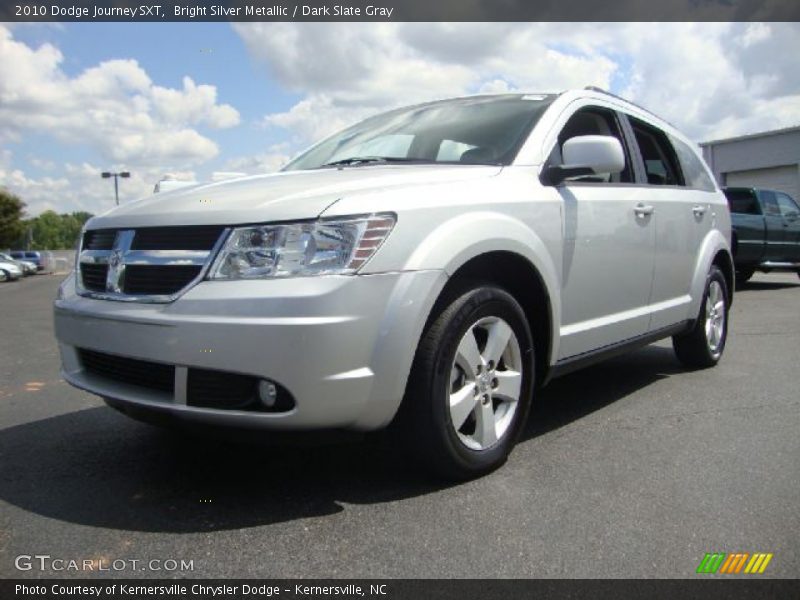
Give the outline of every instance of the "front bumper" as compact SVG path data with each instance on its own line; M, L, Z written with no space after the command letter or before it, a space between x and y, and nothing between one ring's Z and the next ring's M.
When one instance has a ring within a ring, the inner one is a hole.
M258 281L208 281L200 283L171 304L140 304L91 299L76 295L73 276L64 281L55 304L55 329L62 357L62 375L72 385L133 408L169 413L179 419L231 426L297 430L326 428L377 429L389 423L399 406L417 343L428 315L447 278L443 271L432 270L355 276L337 276ZM186 403L186 373L189 368L219 370L274 380L289 391L297 404L289 412L271 413L189 407ZM120 382L86 371L80 362L78 348L175 366L175 392L170 394Z

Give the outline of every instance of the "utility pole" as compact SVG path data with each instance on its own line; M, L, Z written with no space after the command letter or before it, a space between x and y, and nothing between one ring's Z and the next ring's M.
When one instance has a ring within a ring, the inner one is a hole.
M119 205L118 182L118 178L130 178L130 172L124 171L119 173L115 172L102 172L101 174L102 178L109 178L113 177L114 181L115 199L117 205Z

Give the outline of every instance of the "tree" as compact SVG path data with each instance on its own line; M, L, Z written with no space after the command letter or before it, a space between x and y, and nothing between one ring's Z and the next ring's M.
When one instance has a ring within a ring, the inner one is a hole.
M62 218L55 212L51 210L46 210L38 216L30 221L32 231L33 245L34 249L59 249L64 246L63 237L63 225Z
M45 249L75 249L83 224L94 215L86 212L78 212L59 214L49 209L36 217L27 221L26 225L32 231L32 249L40 250Z
M0 248L6 248L16 244L22 236L24 229L24 224L22 219L26 205L15 195L3 188L0 188Z

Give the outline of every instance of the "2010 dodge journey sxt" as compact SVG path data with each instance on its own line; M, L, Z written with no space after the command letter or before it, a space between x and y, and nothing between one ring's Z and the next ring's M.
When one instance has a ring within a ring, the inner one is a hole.
M365 120L313 146L278 173L186 188L123 205L86 223L75 271L61 286L54 308L65 379L129 414L270 430L350 429L375 430L394 422L426 464L451 477L471 477L501 465L514 445L538 388L551 378L629 348L671 336L679 360L692 367L714 366L724 351L733 285L728 204L689 139L652 113L600 90L589 89L558 94L509 94L459 98L398 109Z

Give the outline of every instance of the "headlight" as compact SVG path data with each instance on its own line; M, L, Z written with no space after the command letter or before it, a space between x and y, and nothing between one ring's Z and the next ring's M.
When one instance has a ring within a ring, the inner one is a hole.
M396 221L395 214L375 214L296 223L251 226L234 229L213 264L209 275L209 279L250 279L331 274L353 274L370 259L390 233Z

